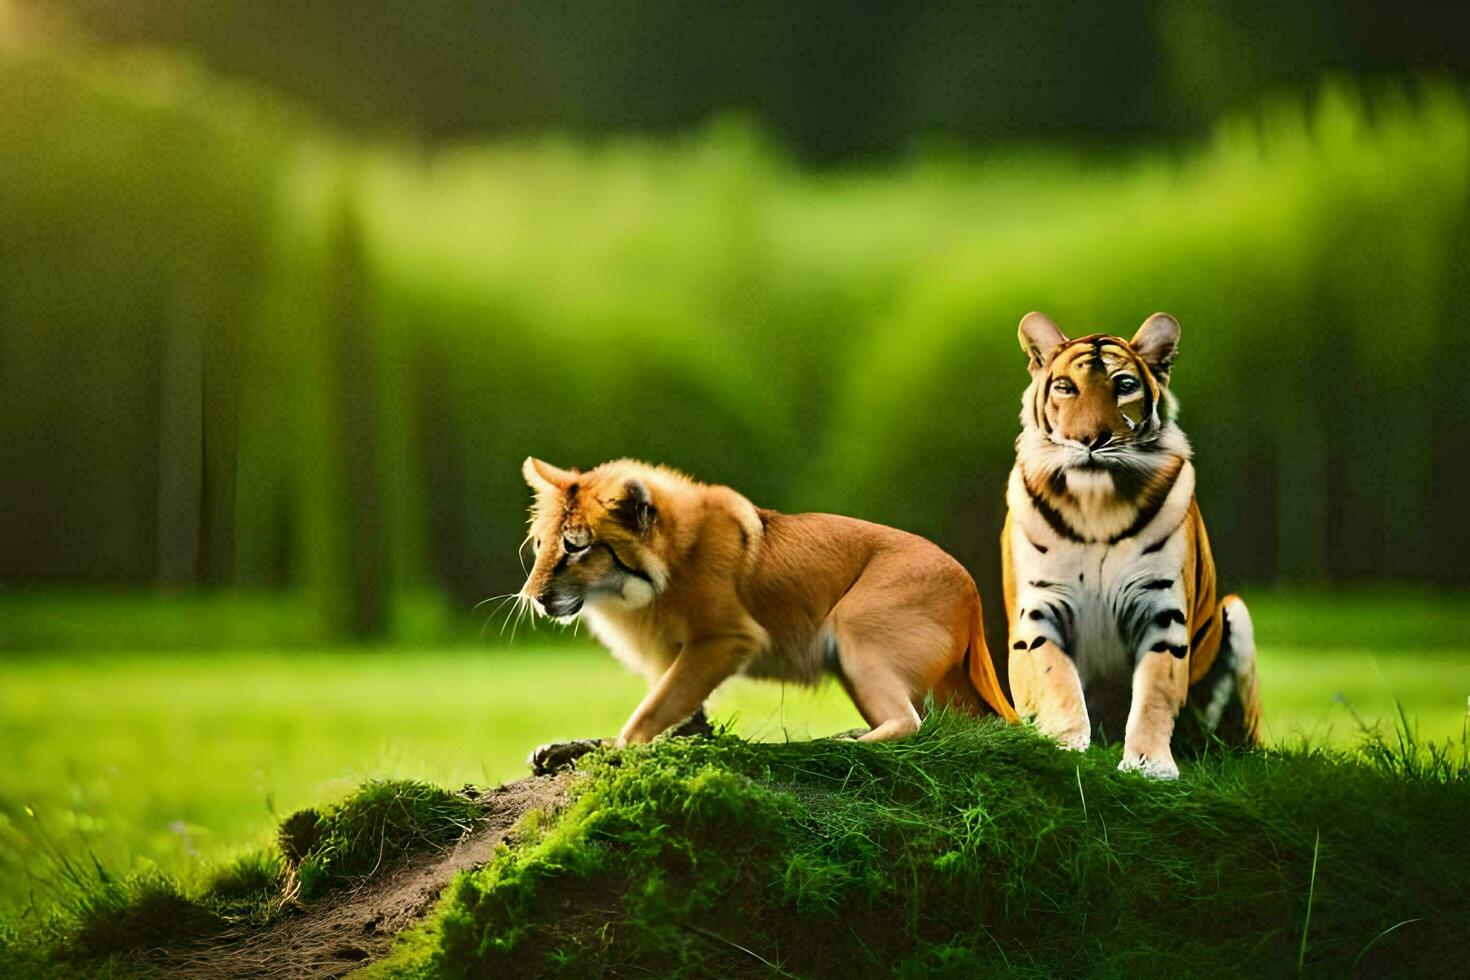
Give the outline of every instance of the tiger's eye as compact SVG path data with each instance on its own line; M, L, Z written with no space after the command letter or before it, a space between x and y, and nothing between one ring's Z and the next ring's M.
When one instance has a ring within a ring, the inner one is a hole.
M1115 380L1115 387L1117 392L1121 394L1127 394L1132 393L1138 390L1140 386L1138 379L1130 375L1120 375Z
M1052 390L1058 394L1067 395L1075 394L1077 390L1075 384L1068 379L1062 378L1053 382L1052 386Z

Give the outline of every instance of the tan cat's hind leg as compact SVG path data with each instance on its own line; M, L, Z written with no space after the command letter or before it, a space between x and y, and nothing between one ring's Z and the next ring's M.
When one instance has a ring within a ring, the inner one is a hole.
M843 684L857 709L871 729L855 735L858 741L879 741L905 737L918 731L921 726L921 718L915 704L915 696L906 680L887 666L881 657L865 655L870 652L850 639L842 649L841 660Z

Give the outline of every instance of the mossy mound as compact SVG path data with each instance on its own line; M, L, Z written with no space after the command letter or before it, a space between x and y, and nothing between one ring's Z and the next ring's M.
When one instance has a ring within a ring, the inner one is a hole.
M1463 744L1451 752L1380 740L1351 755L1306 748L1250 753L1212 752L1184 765L1183 780L1164 784L1116 771L1117 746L1065 753L1029 730L937 712L914 739L883 745L830 741L770 745L733 738L667 739L647 748L589 756L561 812L550 817L530 798L516 811L528 814L486 865L460 875L431 917L402 936L394 955L367 967L371 976L596 975L847 975L1180 976L1310 974L1449 975L1470 959L1470 837L1470 773ZM289 819L281 849L249 853L191 891L158 876L76 878L75 895L42 930L0 934L0 975L148 972L160 951L192 949L190 962L208 964L212 933L269 938L288 906L304 918L338 903L313 900L337 889L349 905L366 890L346 889L458 838L484 814L478 799L416 783L375 781L339 804Z
M1087 976L1274 974L1296 970L1337 975L1355 964L1373 972L1444 974L1470 960L1470 837L1470 778L1464 765L1410 746L1351 757L1314 750L1211 754L1188 765L1177 784L1117 772L1118 748L1063 753L1030 731L939 714L912 740L884 745L826 742L758 746L725 736L712 741L670 740L646 749L590 757L571 805L555 820L530 822L492 864L462 877L438 914L374 972L381 975L657 974L842 976L884 974Z

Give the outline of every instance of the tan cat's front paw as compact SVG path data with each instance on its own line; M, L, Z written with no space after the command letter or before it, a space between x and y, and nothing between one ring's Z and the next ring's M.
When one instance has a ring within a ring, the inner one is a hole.
M580 739L564 742L549 743L538 747L530 754L527 763L533 773L537 775L548 775L571 767L576 760L605 744L603 739Z
M1084 751L1090 746L1091 728L1085 721L1078 723L1070 718L1066 723L1047 725L1035 721L1037 729L1060 744L1062 748L1074 751Z

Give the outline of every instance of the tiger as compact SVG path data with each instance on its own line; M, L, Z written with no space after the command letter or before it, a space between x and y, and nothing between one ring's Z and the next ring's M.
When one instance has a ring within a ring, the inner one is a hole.
M1216 601L1216 567L1196 495L1191 445L1176 421L1177 403L1168 386L1180 336L1179 321L1165 312L1148 317L1131 340L1100 333L1069 339L1047 316L1033 311L1020 320L1018 336L1032 378L1023 395L1016 458L1006 487L1007 516L1001 537L1003 593L1009 633L1009 678L1016 711L1066 747L1085 750L1093 740L1123 735L1121 770L1172 780L1180 774L1172 752L1177 720L1187 705L1195 737L1246 746L1259 744L1261 733L1254 627L1245 603L1235 594Z

